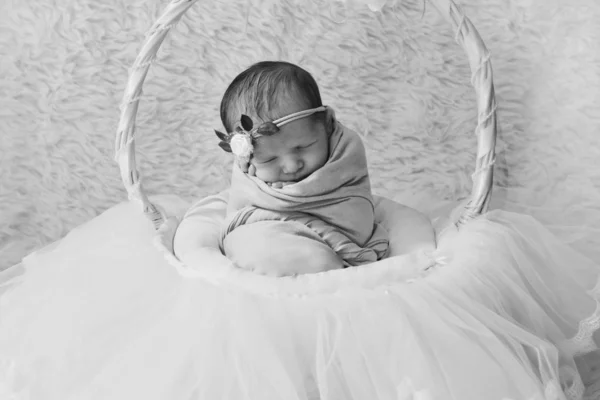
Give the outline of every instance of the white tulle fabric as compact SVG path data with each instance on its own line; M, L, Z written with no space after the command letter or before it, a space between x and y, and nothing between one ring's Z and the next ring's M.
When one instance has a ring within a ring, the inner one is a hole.
M573 358L597 348L592 335L599 325L598 265L557 238L532 217L506 211L493 211L458 231L446 228L439 239L438 250L426 257L396 257L373 265L331 272L328 278L313 274L281 281L264 277L250 278L210 251L197 274L182 275L153 244L156 234L134 204L123 203L76 229L60 241L26 258L23 263L0 274L0 399L158 399L277 399L296 400L431 399L480 400L581 399L584 385ZM583 239L582 230L562 227L560 233L569 231ZM436 264L424 272L422 265Z

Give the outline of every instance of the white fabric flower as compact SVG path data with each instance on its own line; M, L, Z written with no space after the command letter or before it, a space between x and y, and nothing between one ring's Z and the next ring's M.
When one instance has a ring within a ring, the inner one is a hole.
M249 159L254 150L251 139L250 135L244 134L238 134L240 133L234 135L231 139L230 144L232 152L235 156L241 158L245 159Z

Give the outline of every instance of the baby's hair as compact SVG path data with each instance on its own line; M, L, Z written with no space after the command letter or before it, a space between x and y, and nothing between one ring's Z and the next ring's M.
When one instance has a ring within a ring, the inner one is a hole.
M312 75L305 70L291 63L280 61L263 61L253 65L238 75L228 87L223 97L220 107L221 120L227 132L233 132L242 114L248 115L253 119L259 119L254 123L271 121L283 117L281 108L276 105L286 97L292 97L307 109L323 106L318 86Z

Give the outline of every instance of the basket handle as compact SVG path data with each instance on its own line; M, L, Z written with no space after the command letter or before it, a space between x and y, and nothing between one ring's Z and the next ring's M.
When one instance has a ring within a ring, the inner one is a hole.
M478 123L476 129L477 143L476 164L473 176L473 185L470 199L454 224L459 227L487 211L491 197L493 185L493 171L495 160L495 151L497 131L496 114L497 103L496 103L490 54L477 30L472 23L452 0L429 0L451 24L455 31L455 39L462 47L467 56L472 74L471 81L476 93L478 116Z
M455 40L462 46L468 57L472 73L472 83L476 91L478 111L478 123L476 131L478 141L476 166L474 175L471 198L455 224L460 226L486 211L490 200L493 182L493 166L495 158L496 124L496 106L492 76L492 70L489 54L479 34L471 22L452 0L428 0L449 20L456 32ZM151 64L155 61L157 52L169 31L197 0L172 0L150 30L140 52L131 68L121 107L121 113L115 141L115 159L119 164L122 181L128 193L129 199L140 203L144 212L157 228L164 222L165 217L155 205L151 203L143 189L142 184L135 160L135 121L144 82Z
M180 19L183 15L197 0L172 0L167 6L161 15L148 32L142 48L129 72L129 76L122 102L120 119L117 130L115 145L115 160L119 164L122 181L128 193L129 199L138 202L142 206L144 214L151 220L156 228L160 227L166 218L148 198L143 188L139 173L136 166L135 157L135 122L142 91L142 87L151 64L155 61L157 52L169 31Z

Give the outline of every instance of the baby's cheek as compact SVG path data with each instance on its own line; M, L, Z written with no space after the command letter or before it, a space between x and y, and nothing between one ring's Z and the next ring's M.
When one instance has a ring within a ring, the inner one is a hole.
M311 173L319 169L324 166L327 161L328 157L328 154L325 154L314 152L307 157L307 165L309 168Z
M256 169L255 176L259 179L265 182L272 182L277 181L277 177L273 175L273 171L267 168L262 167L258 166L255 165Z

